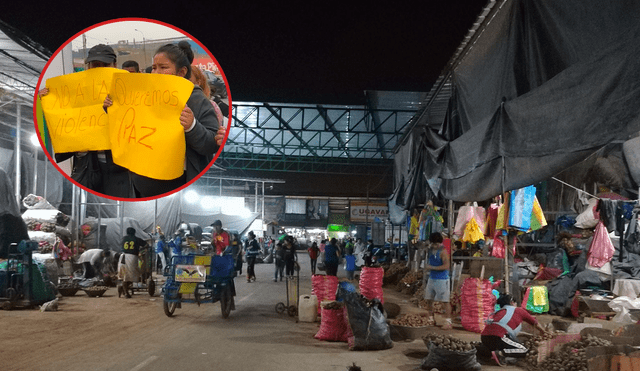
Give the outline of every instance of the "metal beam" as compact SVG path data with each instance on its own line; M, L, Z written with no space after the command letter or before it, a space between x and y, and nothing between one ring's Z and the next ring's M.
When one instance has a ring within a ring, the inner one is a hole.
M340 136L337 130L335 129L334 124L328 116L327 111L323 106L319 104L316 106L321 116L325 122L325 126L332 132L339 144L339 148L343 149L347 157L351 159L351 154L350 154L346 145Z
M378 149L383 159L387 158L385 150L384 141L383 137L379 130L380 124L374 113L375 113L374 109L373 109L371 100L368 93L365 91L366 100L366 104L374 126L374 132L377 139Z
M273 148L275 151L284 156L284 152L274 145L262 135L256 131L234 115L232 115L233 118L235 123L240 126L248 130L257 137L261 139L265 145L266 147Z
M271 113L296 139L300 141L300 142L313 156L317 157L318 155L300 135L290 126L288 122L283 119L275 110L272 106L265 102L264 105Z

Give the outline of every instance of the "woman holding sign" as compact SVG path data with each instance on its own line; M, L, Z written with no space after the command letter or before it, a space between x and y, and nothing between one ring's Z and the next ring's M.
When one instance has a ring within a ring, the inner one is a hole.
M222 144L225 134L225 128L219 124L213 107L199 86L195 86L180 116L179 122L184 130L186 146L184 173L178 178L171 180L159 180L132 173L131 178L136 197L151 197L170 192L184 185L196 177L207 167ZM151 74L165 74L179 76L188 80L191 76L191 66L194 56L189 43L182 40L178 45L168 44L159 48L154 55ZM105 103L109 107L112 103L109 98Z

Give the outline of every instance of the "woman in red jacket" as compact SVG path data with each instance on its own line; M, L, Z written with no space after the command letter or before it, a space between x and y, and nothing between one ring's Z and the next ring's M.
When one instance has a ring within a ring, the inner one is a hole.
M315 275L316 269L316 265L319 252L320 251L316 242L314 241L311 246L311 247L308 248L308 253L310 257L310 259L312 275Z
M524 358L529 351L524 345L515 339L520 331L522 322L526 322L532 325L543 334L547 332L539 323L539 322L524 309L518 306L509 294L501 294L497 301L501 309L494 313L493 317L481 333L481 340L484 345L492 351L492 357L496 362L500 366L506 365L507 361L512 362L506 358Z

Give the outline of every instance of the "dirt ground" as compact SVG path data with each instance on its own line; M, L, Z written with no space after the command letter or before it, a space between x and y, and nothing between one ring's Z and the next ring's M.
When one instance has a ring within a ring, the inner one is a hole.
M136 292L132 299L118 298L116 288L110 288L101 298L90 298L81 290L74 296L60 298L58 312L41 312L37 309L0 311L0 370L169 370L193 368L220 370L345 370L354 363L365 371L384 370L415 370L428 353L419 333L413 338L394 342L393 348L381 351L350 351L346 343L320 341L313 338L319 328L320 322L310 323L296 322L295 317L276 313L274 308L277 302L286 302L286 290L283 282L272 282L273 266L269 264L256 265L258 282L247 283L243 277L236 278L236 308L227 320L222 318L219 304L185 304L170 318L163 313L161 296L150 297L145 291ZM397 292L394 287L384 287L385 301L400 304L403 313L424 312L409 302L410 297ZM479 334L467 332L454 322L454 330L445 332L467 341L479 341ZM310 292L311 283L308 266L303 264L299 291L302 295ZM484 370L501 369L489 360L480 360ZM430 327L423 332L446 333L438 327ZM344 272L339 272L339 278L344 278Z

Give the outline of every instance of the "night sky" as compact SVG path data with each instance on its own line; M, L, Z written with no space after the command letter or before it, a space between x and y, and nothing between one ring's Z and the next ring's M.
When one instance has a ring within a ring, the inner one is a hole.
M53 52L76 33L97 23L117 18L140 17L158 20L182 29L203 43L217 59L227 78L233 100L284 103L365 104L364 90L428 91L486 4L487 0L441 1L428 0L420 2L377 3L368 6L321 2L321 6L311 6L302 1L300 7L291 7L292 2L272 3L262 2L258 5L229 5L225 2L206 2L204 6L188 6L181 2L146 2L148 8L140 8L139 3L95 2L83 8L78 4L71 12L59 2L31 6L25 1L4 2L0 19L16 28Z

